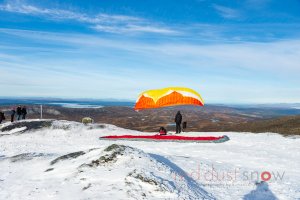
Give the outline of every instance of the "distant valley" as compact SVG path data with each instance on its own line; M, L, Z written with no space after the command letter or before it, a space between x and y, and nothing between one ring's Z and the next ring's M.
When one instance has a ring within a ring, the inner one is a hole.
M84 117L92 117L96 123L104 123L113 124L124 128L148 132L156 132L162 125L169 131L174 131L174 116L179 109L182 112L183 120L187 122L187 132L192 131L208 132L231 131L256 132L277 132L286 135L300 135L300 109L285 107L274 107L262 106L252 107L248 106L243 107L218 105L209 105L202 107L186 106L136 111L130 106L110 106L90 108L84 108L80 107L74 108L58 106L43 105L43 118L59 119L64 120L80 121ZM29 119L40 118L40 106L27 104L28 114ZM9 115L10 105L1 105L0 110L5 112L7 119L9 119Z

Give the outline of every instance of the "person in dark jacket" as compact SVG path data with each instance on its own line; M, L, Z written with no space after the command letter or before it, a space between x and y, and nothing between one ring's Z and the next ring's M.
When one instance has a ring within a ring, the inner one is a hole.
M15 108L12 108L11 111L11 122L14 122L15 112L16 114Z
M22 118L24 121L26 119L27 111L27 110L25 106L24 107L23 106L21 110Z
M3 112L1 110L0 113L0 125L4 119L5 121L5 116Z
M175 117L176 129L176 133L181 133L181 128L182 116L180 112L181 111L178 111Z
M22 118L22 110L21 106L18 106L16 112L17 116L17 120L21 120Z

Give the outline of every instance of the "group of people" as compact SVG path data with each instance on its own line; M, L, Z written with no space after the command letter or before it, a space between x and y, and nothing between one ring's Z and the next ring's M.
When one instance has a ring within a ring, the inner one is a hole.
M27 108L24 106L19 106L16 108L13 107L10 111L10 117L11 117L10 121L13 122L15 121L15 115L17 120L25 120L26 118L27 112ZM1 110L0 112L0 123L2 123L2 121L6 119L5 116L5 115Z
M15 114L18 121L21 120L26 120L27 110L25 106L21 107L22 106L18 106L15 110L15 108L12 108L10 112L11 122L14 122L15 118ZM175 117L176 128L176 132L177 134L181 133L182 129L181 127L182 121L182 116L180 112L181 111L178 111ZM167 134L167 130L163 127L160 127L159 132L160 135L165 135ZM0 112L0 123L2 123L2 121L6 119L5 116L5 115L1 110ZM187 127L186 126L186 122L183 123L183 128Z
M180 112L181 111L178 111L175 117L175 120L174 120L176 124L176 134L177 134L181 133L182 129L181 125L182 123L182 116ZM159 135L165 135L167 134L167 130L163 127L160 127L159 131ZM183 122L183 129L186 128L186 122Z

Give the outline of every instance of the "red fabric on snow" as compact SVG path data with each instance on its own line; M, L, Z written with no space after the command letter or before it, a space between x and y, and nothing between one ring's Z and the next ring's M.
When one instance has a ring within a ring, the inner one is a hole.
M149 136L141 135L121 135L117 136L116 135L112 136L104 136L100 138L111 139L142 139L159 140L178 140L197 141L202 140L206 141L208 140L212 140L212 141L221 139L224 136L218 137L209 136L193 137L184 136L168 135L153 135Z

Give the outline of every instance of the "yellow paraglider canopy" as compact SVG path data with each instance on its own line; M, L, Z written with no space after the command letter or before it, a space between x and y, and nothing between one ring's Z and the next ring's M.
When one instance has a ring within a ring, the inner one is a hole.
M204 102L201 96L195 91L189 88L179 87L169 87L167 88L159 89L144 91L146 92L141 93L136 102L135 106L135 110L139 110L152 108L156 108L168 106L181 105L190 105L203 106Z

